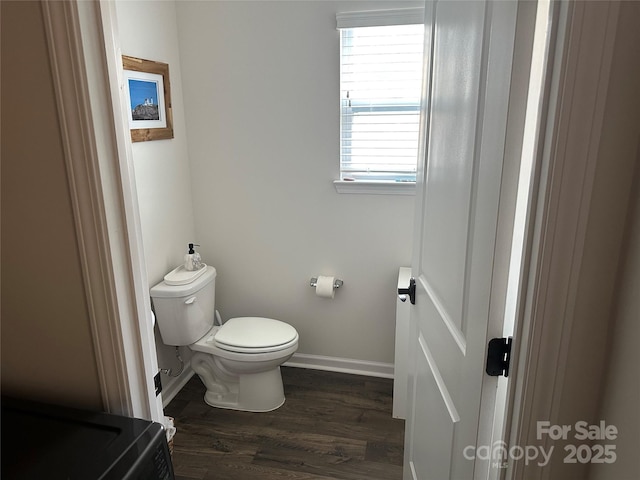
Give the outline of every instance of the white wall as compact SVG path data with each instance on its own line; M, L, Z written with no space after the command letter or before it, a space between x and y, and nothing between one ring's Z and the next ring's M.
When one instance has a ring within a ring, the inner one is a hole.
M117 18L122 54L169 64L174 134L174 139L132 143L132 148L143 240L147 270L150 287L162 280L163 276L182 262L188 243L193 242L195 233L192 208L190 170L184 112L176 20L174 1L117 1L116 6ZM156 342L159 368L177 368L178 363L175 357L174 348L164 345L156 327ZM188 361L190 357L190 350L181 348L182 356ZM163 375L165 390L171 379Z
M398 267L410 264L414 197L337 194L331 182L338 177L339 95L339 36L335 22L335 12L419 5L423 2L361 1L248 2L244 1L180 2L176 4L191 166L196 235L204 260L218 269L217 305L224 319L244 315L268 316L291 323L300 333L300 353L393 363L395 291ZM337 274L345 283L333 300L316 297L308 282L311 276Z
M146 259L150 284L155 284L169 271L181 263L189 242L193 241L194 230L189 161L182 95L182 85L174 3L169 1L118 1L116 7L122 54L169 64L174 128L174 139L132 143L132 147ZM149 28L150 20L153 26Z

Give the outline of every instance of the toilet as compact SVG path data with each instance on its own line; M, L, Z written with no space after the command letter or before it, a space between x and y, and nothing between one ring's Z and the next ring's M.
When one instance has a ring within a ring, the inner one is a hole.
M295 328L282 321L259 317L245 317L231 318L221 326L214 325L215 307L215 268L208 266L196 271L188 271L180 266L165 276L165 280L151 288L150 292L153 302L158 325L164 344L176 346L187 346L194 352L190 365L206 386L205 402L214 407L256 412L274 411L285 402L280 366L289 359L298 348L298 334Z

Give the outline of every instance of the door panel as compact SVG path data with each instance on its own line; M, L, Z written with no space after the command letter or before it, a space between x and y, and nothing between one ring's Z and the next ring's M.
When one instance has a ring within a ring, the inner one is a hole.
M418 357L416 400L426 408L416 409L416 423L427 423L438 431L440 435L436 438L424 431L417 431L414 440L417 456L425 461L415 463L416 471L416 478L447 478L448 473L445 467L450 463L451 451L454 430L453 425L460 419L443 382L442 377L434 362L423 337L419 337L419 343L421 351ZM420 417L428 412L433 412L437 413L431 419Z
M428 137L429 159L427 166L428 188L425 193L423 236L423 253L421 269L434 299L442 308L448 320L464 332L464 292L468 233L475 173L474 164L476 137L475 133L479 106L479 81L481 73L482 43L485 3L481 2L469 2L462 9L442 3L436 5L437 19L433 49L433 59L445 58L451 61L434 62L431 92L431 112L432 120Z
M419 177L412 271L416 279L416 304L411 308L410 388L405 449L405 479L436 480L473 478L475 462L464 457L464 448L477 442L482 387L495 388L495 379L484 376L484 364L503 160L517 3L509 2L439 0L426 3L427 36L425 47L427 66L421 156L424 161Z

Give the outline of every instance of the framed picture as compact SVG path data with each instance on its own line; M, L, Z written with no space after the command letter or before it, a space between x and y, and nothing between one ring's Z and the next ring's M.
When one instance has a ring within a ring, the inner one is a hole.
M132 141L137 142L174 138L173 130L169 73L168 64L123 55L124 78L128 101L128 114Z

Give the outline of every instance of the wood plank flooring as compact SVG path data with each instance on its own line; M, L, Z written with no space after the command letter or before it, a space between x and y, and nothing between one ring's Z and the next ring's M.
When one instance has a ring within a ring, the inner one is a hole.
M400 480L402 476L404 421L392 418L392 380L305 369L282 367L282 373L286 398L285 404L274 412L262 413L242 412L213 408L205 404L203 398L205 389L198 377L194 376L165 409L165 414L174 417L177 431L174 441L173 461L177 480L224 480Z

